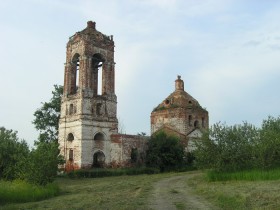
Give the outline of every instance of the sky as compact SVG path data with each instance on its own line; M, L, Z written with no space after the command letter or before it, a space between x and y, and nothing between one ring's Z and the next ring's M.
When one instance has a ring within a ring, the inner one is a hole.
M150 112L175 89L175 80L180 74L185 83L185 91L192 95L209 112L210 126L219 121L231 125L246 121L258 126L270 115L277 117L280 112L280 81L280 1L274 0L129 0L8 0L1 0L0 9L1 44L0 49L1 64L0 77L1 100L0 105L0 126L18 131L18 136L32 145L39 135L32 124L34 111L41 106L41 102L49 101L54 84L63 85L64 65L66 58L66 45L70 36L85 28L89 20L95 21L97 30L107 35L113 35L115 43L116 94L118 98L118 117L123 130L128 134L143 132L150 134Z

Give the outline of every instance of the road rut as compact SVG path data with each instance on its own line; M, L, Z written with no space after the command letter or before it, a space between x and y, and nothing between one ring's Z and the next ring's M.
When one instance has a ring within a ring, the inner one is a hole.
M166 178L154 184L154 189L149 202L149 209L158 210L174 210L178 209L182 210L185 209L201 209L205 210L212 209L217 209L211 204L203 198L199 196L195 195L193 191L187 184L188 179L189 179L196 175L192 173L188 173L188 174L170 177L171 178Z

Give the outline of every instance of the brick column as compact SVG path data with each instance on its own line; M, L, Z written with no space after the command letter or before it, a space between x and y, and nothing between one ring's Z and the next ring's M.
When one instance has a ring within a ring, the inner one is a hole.
M102 95L106 93L108 93L108 88L109 84L108 77L108 64L105 60L105 62L103 62L102 71Z

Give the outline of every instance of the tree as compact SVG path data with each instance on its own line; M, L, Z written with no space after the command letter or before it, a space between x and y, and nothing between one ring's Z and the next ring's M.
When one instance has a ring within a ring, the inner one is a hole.
M33 122L36 128L40 133L37 142L35 142L35 148L30 152L28 169L26 175L26 179L30 182L42 185L44 185L53 180L57 173L59 163L60 165L63 161L62 157L59 155L58 142L58 125L60 116L60 112L61 100L63 92L63 86L54 85L54 91L52 91L52 97L49 102L44 102L41 108L37 109L34 114L35 118Z
M280 117L275 118L270 116L267 118L269 119L263 120L262 127L260 131L260 136L259 141L256 148L256 152L257 156L256 157L258 161L259 167L263 169L268 169L272 168L279 167L280 163Z
M63 86L55 85L54 86L54 91L52 91L52 97L50 101L42 103L42 107L36 110L34 114L35 118L33 122L32 122L35 126L36 129L40 132L39 137L39 142L45 142L56 141L57 143L58 137L58 125L60 116L60 112L61 100L63 92Z
M151 137L151 138L148 142L148 148L146 158L146 163L148 166L161 168L159 170L163 171L183 166L185 157L184 147L183 144L181 144L179 139L173 136L168 136L163 132L159 132L159 133Z
M50 142L39 142L36 147L36 149L34 149L30 152L29 159L29 164L27 168L26 179L30 182L36 184L42 185L46 185L48 183L53 181L57 174L58 164L62 164L63 160L61 156L59 156L58 143L54 141Z
M11 180L18 178L22 178L24 176L25 166L27 164L27 160L29 152L29 149L27 144L25 140L19 140L17 134L17 132L12 130L8 130L3 127L0 127L0 178Z
M217 123L212 126L209 130L209 132L204 134L202 140L196 143L195 157L196 165L201 168L210 168L214 169L218 171L236 171L245 169L249 169L255 167L255 158L256 160L255 147L259 138L259 130L252 125L245 122L241 125L228 126L224 124Z

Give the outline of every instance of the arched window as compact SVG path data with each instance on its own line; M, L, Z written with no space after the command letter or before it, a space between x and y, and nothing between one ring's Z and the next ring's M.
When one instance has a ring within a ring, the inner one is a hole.
M67 137L68 142L69 141L73 141L74 139L74 135L71 133L69 133Z
M199 128L199 121L197 119L194 123L194 127L197 128Z
M100 133L98 133L94 136L94 140L104 140L105 138L104 139L104 134Z
M75 54L72 60L72 62L74 66L71 77L71 94L73 94L77 92L79 85L79 77L80 61L80 56L79 54Z
M70 104L69 109L69 115L72 115L74 112L74 105L72 104Z
M189 115L188 119L189 123L189 126L192 126L192 115Z
M92 67L93 72L92 76L93 90L95 95L101 95L102 93L102 72L99 72L99 70L102 70L103 64L105 61L105 60L101 54L97 53L93 55L92 60Z
M70 149L69 152L69 160L72 161L73 161L74 156L73 153L73 149Z

